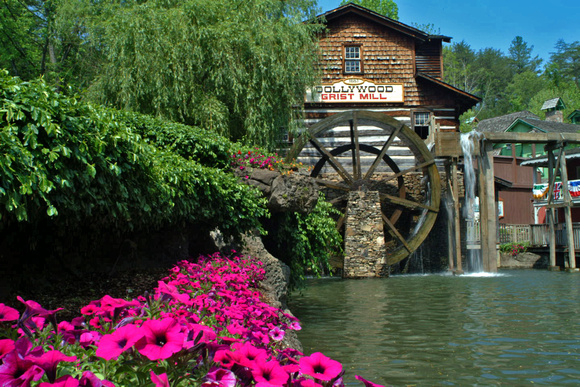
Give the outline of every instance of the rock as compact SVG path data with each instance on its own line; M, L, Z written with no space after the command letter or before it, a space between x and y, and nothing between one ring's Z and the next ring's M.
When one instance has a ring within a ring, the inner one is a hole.
M280 175L273 181L268 204L268 208L273 211L280 212L290 212L307 213L311 211L315 206L319 197L319 189L314 179L308 176L297 174L292 174L288 175Z
M266 250L260 237L256 235L250 235L246 234L243 238L243 247L241 251L243 254L256 257L263 263L265 271L265 280L262 281L260 290L263 296L263 301L273 306L282 310L289 315L293 315L286 305L288 290L288 286L290 274L290 268L282 262L273 256ZM302 346L297 336L295 331L286 331L282 344L283 348L292 348L302 352Z
M287 175L282 175L278 172L264 169L246 168L242 170L236 168L233 173L240 178L242 182L257 187L264 195L268 200L268 209L274 212L292 212L307 213L311 211L315 206L319 196L319 189L314 179L307 175L302 174L298 172Z
M514 256L508 253L501 252L500 268L542 268L547 267L547 258L536 254L529 252L520 253Z

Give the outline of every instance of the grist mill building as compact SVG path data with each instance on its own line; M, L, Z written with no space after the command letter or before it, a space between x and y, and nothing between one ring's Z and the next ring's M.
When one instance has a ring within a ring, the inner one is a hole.
M479 102L479 98L445 83L443 77L442 42L450 42L450 37L439 35L430 35L415 28L351 3L320 15L326 19L327 31L320 36L320 54L319 67L322 72L322 82L307 94L305 111L306 127L330 115L352 109L382 112L409 126L424 140L433 142L433 130L448 131L458 131L460 115Z
M459 132L459 116L480 101L477 97L443 82L442 44L452 38L440 35L431 35L355 4L348 4L323 14L327 29L320 36L318 65L322 75L320 83L308 90L305 97L304 132L296 141L287 155L313 167L311 176L317 178L318 184L326 186L325 197L343 211L344 215L338 222L338 227L344 227L345 243L345 258L343 272L344 277L363 277L384 275L393 265L402 261L422 246L436 220L440 205L441 183L433 152L436 140L445 132Z

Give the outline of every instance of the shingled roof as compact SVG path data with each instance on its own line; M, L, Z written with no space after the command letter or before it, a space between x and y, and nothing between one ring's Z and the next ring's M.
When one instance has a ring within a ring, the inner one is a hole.
M546 101L544 102L542 107L541 110L545 110L554 109L560 110L565 108L564 102L560 99L562 98L557 97Z
M518 120L525 123L538 130L544 132L567 133L576 133L580 132L580 125L562 123L558 122L551 121L547 121L531 118L525 117L523 118L519 118L510 125L511 128L516 122Z
M487 119L481 120L475 129L481 132L503 132L507 130L516 119L526 117L530 118L539 119L538 116L526 110L521 111Z

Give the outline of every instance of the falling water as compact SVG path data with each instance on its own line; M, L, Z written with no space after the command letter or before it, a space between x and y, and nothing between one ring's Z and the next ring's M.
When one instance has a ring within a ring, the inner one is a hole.
M473 158L474 150L474 143L480 135L480 133L475 131L461 134L460 142L464 157L464 175L465 197L465 203L463 207L463 214L465 221L473 223L476 219L475 206L476 208L476 194L475 196L476 180ZM481 253L481 249L467 249L467 258L468 270L471 272L483 272L483 266Z

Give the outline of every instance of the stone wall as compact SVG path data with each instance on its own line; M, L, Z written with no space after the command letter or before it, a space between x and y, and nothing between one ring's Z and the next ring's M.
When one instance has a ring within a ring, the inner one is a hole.
M344 253L345 257L343 273L344 278L373 277L378 275L386 260L383 226L379 193L376 191L351 191L349 194L349 199L347 207L347 212L345 238L345 248Z

